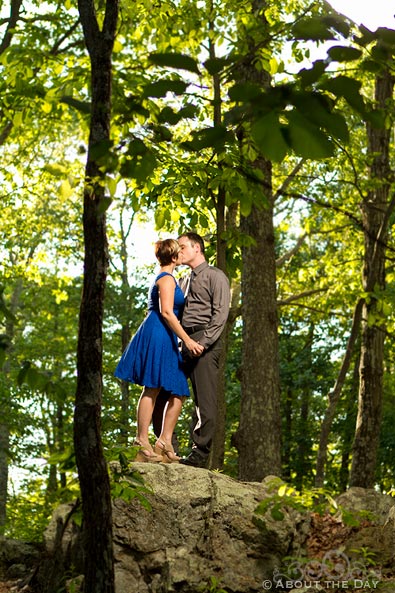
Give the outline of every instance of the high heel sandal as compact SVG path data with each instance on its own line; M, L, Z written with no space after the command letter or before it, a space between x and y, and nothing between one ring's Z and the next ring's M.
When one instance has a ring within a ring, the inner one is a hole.
M159 455L163 455L162 459L164 463L178 463L181 458L175 453L173 447L161 440L157 440L154 447L154 451Z
M151 445L147 446L142 444L137 438L134 442L134 446L140 447L135 458L135 461L140 462L145 462L158 463L163 461L162 453L158 454L152 450Z

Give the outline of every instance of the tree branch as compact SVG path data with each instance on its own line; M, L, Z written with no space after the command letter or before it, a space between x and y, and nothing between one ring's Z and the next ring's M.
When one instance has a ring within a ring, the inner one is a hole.
M299 237L294 247L289 250L284 254L276 260L276 267L280 267L282 265L298 252L305 240L308 234L304 234Z
M326 292L328 288L322 288L320 289L314 289L306 291L303 292L295 295L291 295L291 296L285 299L277 301L277 306L283 306L292 303L292 302L308 296L322 292Z
M9 47L14 33L14 30L19 19L20 11L22 3L22 0L12 0L10 8L10 17L8 20L8 24L2 41L0 45L0 55Z

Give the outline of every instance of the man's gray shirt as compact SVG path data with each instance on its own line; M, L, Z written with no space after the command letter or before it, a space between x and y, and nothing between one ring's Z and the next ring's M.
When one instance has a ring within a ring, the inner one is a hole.
M230 291L229 282L225 274L219 269L213 266L209 266L207 262L203 262L191 272L191 279L182 318L182 323L183 327L188 328L195 326L204 326L204 336L198 340L206 349L210 346L220 337L223 330L229 313L230 301Z

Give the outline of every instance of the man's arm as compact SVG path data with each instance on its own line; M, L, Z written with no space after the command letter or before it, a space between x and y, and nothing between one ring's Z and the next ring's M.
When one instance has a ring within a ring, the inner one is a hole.
M230 301L230 291L229 282L225 274L221 270L216 270L212 275L210 284L211 292L211 318L204 331L204 336L198 341L206 348L210 347L214 342L218 340L224 328L229 313Z

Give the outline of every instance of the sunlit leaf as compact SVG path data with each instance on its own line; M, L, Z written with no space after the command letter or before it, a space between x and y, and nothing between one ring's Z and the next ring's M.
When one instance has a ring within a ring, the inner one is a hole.
M242 194L240 196L240 211L241 215L246 217L247 216L251 213L252 205L252 197L249 191L248 193Z
M280 123L277 115L274 111L256 120L252 126L251 130L252 136L262 152L268 159L279 162L285 157L288 147L282 131L282 127Z

